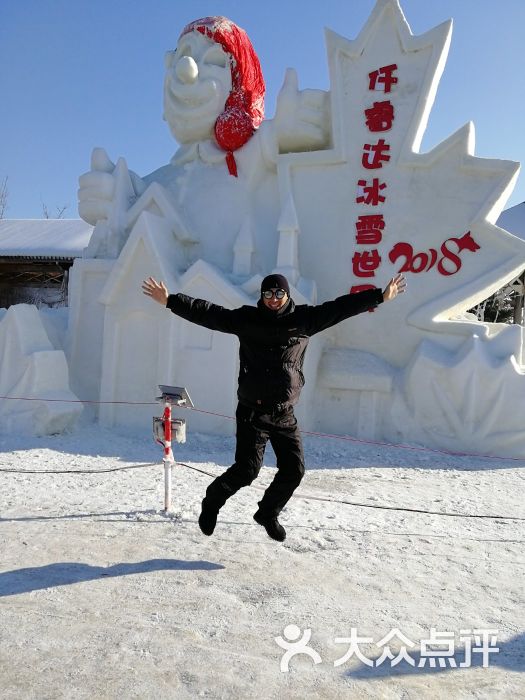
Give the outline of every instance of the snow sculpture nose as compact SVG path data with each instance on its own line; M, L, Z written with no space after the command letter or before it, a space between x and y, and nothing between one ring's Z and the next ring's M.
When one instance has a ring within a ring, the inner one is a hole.
M177 62L176 69L176 75L180 81L186 84L194 83L198 77L198 67L194 59L190 56L184 56Z

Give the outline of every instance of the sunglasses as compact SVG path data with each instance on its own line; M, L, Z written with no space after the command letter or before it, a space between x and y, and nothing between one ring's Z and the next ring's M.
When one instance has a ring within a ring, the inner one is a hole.
M278 289L274 290L265 290L262 294L264 298L269 300L270 299L274 296L274 294L277 299L283 299L287 293L286 292L285 290L281 289Z

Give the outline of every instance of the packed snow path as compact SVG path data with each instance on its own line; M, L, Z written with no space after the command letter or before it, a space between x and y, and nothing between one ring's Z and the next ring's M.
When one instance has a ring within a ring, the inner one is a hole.
M284 544L273 543L251 518L262 491L252 486L241 491L222 509L214 536L204 538L196 523L208 476L186 467L174 467L174 512L169 519L162 514L163 490L162 450L149 440L88 427L69 435L45 438L0 437L0 468L20 470L104 470L129 466L134 468L95 474L42 474L0 472L1 491L0 536L0 689L3 700L77 698L334 698L515 698L525 694L524 519L523 498L525 462L450 456L316 438L306 438L307 474L297 494L356 502L362 507L295 496L281 517L289 536ZM175 459L215 475L231 463L233 439L190 435L187 444L176 447ZM311 632L309 647L319 654L320 664L304 653L291 658L288 672L279 670L284 651L275 641L290 624ZM498 630L498 652L488 652L488 668L482 668L482 654L473 652L471 666L465 666L465 643L459 639L462 630ZM422 657L421 640L428 639L432 629L453 634L454 653L443 668ZM395 657L403 645L399 636L380 646L376 645L395 629L414 644L406 650L416 665L376 661L388 645ZM351 637L352 631L373 641L358 645L362 655L376 665L370 666L355 656L340 662L351 646L335 639ZM384 509L380 506L513 518L467 518ZM267 485L273 474L273 455L270 449L256 487Z

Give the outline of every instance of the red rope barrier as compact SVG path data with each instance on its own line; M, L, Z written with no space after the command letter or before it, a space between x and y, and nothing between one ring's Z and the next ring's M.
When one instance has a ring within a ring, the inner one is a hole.
M115 404L138 405L157 405L157 402L142 402L120 401L108 401L92 400L70 399L56 399L50 398L28 397L0 396L0 399L10 400L31 401L55 402L93 404Z
M435 448L377 441L361 439L357 437L322 433L313 431L299 430L302 434L316 437L342 440L356 443L381 447L388 447L414 451L426 452L448 456L461 457L473 457L481 459L490 459L523 462L525 458L490 455L442 450ZM157 405L157 402L117 401L84 400L78 399L55 399L49 398L27 397L0 396L0 400L36 401L74 403L93 404L138 405ZM189 409L199 413L216 416L230 420L235 420L234 417L219 413L193 407Z

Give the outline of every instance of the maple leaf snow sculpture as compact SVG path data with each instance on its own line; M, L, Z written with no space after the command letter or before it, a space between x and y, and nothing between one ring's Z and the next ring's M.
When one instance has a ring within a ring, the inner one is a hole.
M449 406L448 416L457 416L456 446L474 450L485 427L493 434L507 417L501 401L493 404L496 383L517 381L525 394L525 380L520 368L522 336L506 326L481 324L463 313L517 275L525 265L525 242L494 225L515 182L519 168L518 163L474 157L474 126L468 123L428 153L418 152L448 50L453 22L447 22L420 36L413 36L397 0L379 0L360 35L352 42L327 29L326 38L331 81L332 147L321 152L281 155L278 165L282 208L293 202L298 220L299 254L302 274L316 280L321 301L344 291L382 285L399 270L407 276L409 290L394 308L382 308L335 327L330 340L336 347L373 353L391 364L397 387L382 404L382 438L417 440L432 433L443 415L443 405ZM483 376L487 391L480 389L466 411L464 397L476 375ZM346 404L338 389L345 385L343 375L339 386L332 378L333 407L351 412L352 400ZM427 362L428 348L436 340L453 355L434 354L434 363ZM423 361L433 391L426 391L417 363ZM498 358L497 369L486 372L489 357ZM525 451L525 436L518 425L520 448ZM404 411L399 408L402 396L408 396ZM504 448L498 441L492 449ZM424 341L426 350L417 349Z

